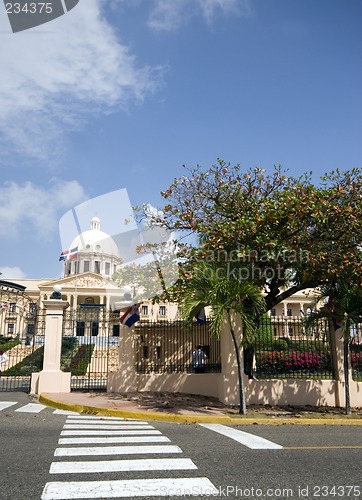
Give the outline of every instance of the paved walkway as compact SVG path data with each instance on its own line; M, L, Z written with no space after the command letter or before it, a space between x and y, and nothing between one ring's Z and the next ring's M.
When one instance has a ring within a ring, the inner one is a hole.
M352 416L345 416L342 409L295 408L269 407L249 407L247 415L239 415L237 408L231 408L224 405L214 398L184 394L162 393L153 393L149 392L127 394L73 392L66 394L42 393L39 397L39 402L48 406L60 409L74 411L85 414L93 414L132 418L190 423L207 423L211 422L241 424L275 424L279 425L292 424L315 424L362 425L362 409L354 412Z

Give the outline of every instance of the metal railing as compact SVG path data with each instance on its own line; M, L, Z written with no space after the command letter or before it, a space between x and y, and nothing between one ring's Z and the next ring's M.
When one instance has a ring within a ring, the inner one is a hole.
M351 337L350 348L350 354L352 373L352 379L356 381L362 381L362 325L360 324L351 328L350 337Z
M296 378L329 379L333 378L328 326L327 321L322 320L312 328L306 328L302 319L290 317L263 317L260 326L254 347L257 378Z
M201 371L205 373L221 373L220 341L210 333L208 324L199 325L195 322L191 328L186 327L183 321L172 321L164 320L162 321L141 321L137 323L135 330L137 337L136 370L139 373L195 373L195 367L192 362L192 355L198 345L201 345L206 357L205 362L202 367Z

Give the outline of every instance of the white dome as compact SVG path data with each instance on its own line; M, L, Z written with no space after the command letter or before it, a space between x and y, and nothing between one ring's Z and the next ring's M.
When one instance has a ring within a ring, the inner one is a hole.
M118 248L114 240L106 233L100 230L100 220L95 216L91 221L91 229L82 233L75 238L71 244L70 249L71 250L77 247L79 252L96 253L100 253L119 257L119 253Z

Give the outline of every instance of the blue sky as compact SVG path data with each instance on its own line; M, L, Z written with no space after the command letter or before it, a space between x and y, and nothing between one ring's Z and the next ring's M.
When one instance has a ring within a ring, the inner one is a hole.
M335 168L346 169L361 167L362 133L362 33L361 28L362 4L359 0L123 0L81 0L73 10L48 24L17 34L12 34L4 7L0 8L0 269L7 278L59 277L63 272L58 258L62 248L58 224L62 214L86 200L126 187L132 204L150 203L157 207L163 205L159 192L184 172L182 165L207 167L220 158L249 168L255 166L268 169L279 162L294 175L313 170L314 178ZM116 220L120 212L115 204L109 210ZM100 228L107 232L107 220Z

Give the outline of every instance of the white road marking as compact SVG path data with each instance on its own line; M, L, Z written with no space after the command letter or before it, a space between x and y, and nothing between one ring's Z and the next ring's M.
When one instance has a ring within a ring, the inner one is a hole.
M39 404L34 403L30 403L28 404L15 410L15 412L21 412L34 413L38 413L44 409L46 408L46 406Z
M115 437L109 436L111 437L75 438L59 438L58 444L64 445L65 444L110 444L133 443L141 443L170 442L170 439L164 436L145 436Z
M101 426L106 425L129 426L150 425L149 422L143 421L126 421L108 420L104 420L104 419L96 421L92 420L93 421L86 420L74 419L74 417L70 417L66 420L65 424L70 425L99 425Z
M79 413L66 410L60 410L58 409L54 411L53 414L64 415L71 415L75 417L80 415L79 414Z
M96 499L105 498L110 499L117 498L144 497L152 496L156 497L186 496L190 495L200 497L207 495L216 496L219 491L207 477L191 478L176 478L172 479L165 478L104 481L70 482L51 482L46 484L42 495L41 500L62 500L85 499Z
M103 430L104 429L111 430L136 429L154 429L154 427L150 425L125 425L127 424L104 425L100 426L100 424L94 424L96 425L88 424L67 424L67 423L64 425L64 429L100 429L101 426Z
M85 415L77 413L72 418L72 419L91 420L106 420L115 421L132 422L136 421L140 421L136 419L119 417L105 416Z
M203 427L228 437L246 446L251 449L283 449L282 446L261 437L256 436L224 425L218 424L198 424Z
M167 471L172 470L194 470L198 468L191 459L178 459L169 458L165 459L144 459L122 460L103 461L59 462L52 462L49 473L54 474L92 473L115 472L126 471L124 472L135 471L158 471L163 470Z
M158 435L162 433L157 430L120 430L118 431L112 430L106 431L108 430L66 430L61 432L61 436L80 436L91 435L96 436L105 435L114 436L119 435L117 436L123 435L127 436L134 435Z
M54 456L78 456L101 455L120 455L143 454L158 454L179 453L183 453L180 447L173 445L149 445L147 446L118 446L96 447L79 447L57 448L55 451Z
M1 403L0 401L0 411L1 411L9 407L17 404L17 402L2 401Z

